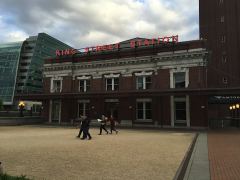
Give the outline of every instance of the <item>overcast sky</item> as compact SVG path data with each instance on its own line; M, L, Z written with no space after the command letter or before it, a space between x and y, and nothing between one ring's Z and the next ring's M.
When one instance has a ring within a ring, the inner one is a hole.
M36 35L40 32L44 32L76 48L119 42L136 37L155 38L169 35L179 35L180 41L199 39L199 26L199 7L198 0L0 0L0 43L19 41L23 40L29 36Z

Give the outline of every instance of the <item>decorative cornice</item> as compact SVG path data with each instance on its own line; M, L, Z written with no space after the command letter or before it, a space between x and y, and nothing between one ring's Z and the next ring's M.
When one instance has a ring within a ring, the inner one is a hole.
M155 75L157 74L159 69L171 69L177 67L186 67L201 66L205 66L207 61L207 51L199 49L195 51L182 51L171 53L165 54L167 53L160 53L156 55L131 58L126 58L106 60L101 60L88 62L68 63L69 62L64 63L60 63L48 64L44 65L44 77L50 77L56 74L62 75L60 74L68 74L74 78L78 76L87 75L92 75L93 79L102 78L103 75L110 74L116 72L120 73L124 77L132 76L133 73L137 71L153 71Z

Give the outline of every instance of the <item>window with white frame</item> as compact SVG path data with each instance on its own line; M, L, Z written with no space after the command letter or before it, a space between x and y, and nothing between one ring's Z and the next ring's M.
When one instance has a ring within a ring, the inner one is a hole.
M51 92L58 92L58 93L62 91L62 78L58 78L56 79L52 79L51 84Z
M79 80L79 92L86 92L90 90L90 80L88 79L81 79L83 80Z
M119 78L106 78L106 90L109 91L115 91L119 89Z
M185 88L186 86L185 82L186 84L185 77L185 72L175 72L173 75L174 84L174 88Z
M137 102L137 109L136 114L137 112L136 116L137 114L137 120L152 120L152 103L151 99L138 99Z
M89 105L90 103L89 102L91 101L87 100L81 100L83 101L79 101L78 104L78 117L83 116L89 116Z
M221 43L225 43L226 41L226 37L227 36L223 35L221 37Z
M152 83L151 76L137 76L136 80L137 84L136 82L137 88L139 90L150 89Z
M186 97L175 97L174 100L175 117L175 125L185 124L186 126L187 120L187 116L186 101Z
M225 17L223 16L220 17L220 22L223 23L225 21Z

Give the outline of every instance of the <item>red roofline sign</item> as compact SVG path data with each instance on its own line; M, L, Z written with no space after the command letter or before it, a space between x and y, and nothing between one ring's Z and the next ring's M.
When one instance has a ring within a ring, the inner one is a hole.
M174 43L178 43L178 35L174 35L176 36L172 36L159 38L146 39L132 40L130 42L130 47L133 48L144 46L157 45L170 42ZM117 43L115 44L101 45L90 47L83 48L85 53L92 52L96 52L112 50L121 48L120 47L120 43ZM75 49L69 49L61 50L57 49L56 52L56 56L58 57L60 56L73 55L77 53L77 50Z

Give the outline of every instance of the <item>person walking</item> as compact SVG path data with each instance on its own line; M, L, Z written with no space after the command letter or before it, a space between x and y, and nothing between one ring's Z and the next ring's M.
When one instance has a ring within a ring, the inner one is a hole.
M101 135L102 133L102 129L105 130L106 133L108 134L109 133L106 128L105 125L106 127L107 120L107 116L106 118L103 114L102 117L100 124L101 122L100 129L100 133L97 135Z
M80 137L83 131L83 122L86 117L85 117L81 115L80 116L80 126L79 124L80 127L79 132L77 136L77 138L81 138Z
M90 124L91 121L90 120L86 115L85 121L84 119L82 126L83 124L83 137L81 139L83 140L87 138L87 136L90 141L92 138L89 132Z
M112 131L115 131L117 135L118 131L116 129L116 122L112 114L109 119L110 123L110 134L112 134Z

